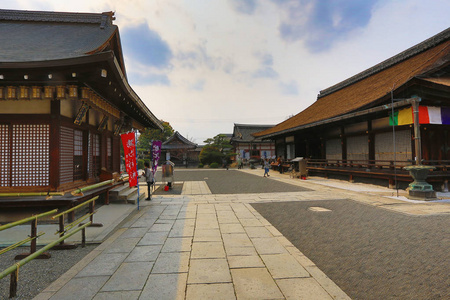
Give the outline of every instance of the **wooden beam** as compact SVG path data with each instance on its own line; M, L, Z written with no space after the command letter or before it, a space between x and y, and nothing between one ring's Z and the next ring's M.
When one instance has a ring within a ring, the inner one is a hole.
M57 190L60 184L60 129L61 125L60 110L60 100L51 100L51 109L50 132L50 137L49 150L50 156L49 169L49 176L50 186L51 190Z

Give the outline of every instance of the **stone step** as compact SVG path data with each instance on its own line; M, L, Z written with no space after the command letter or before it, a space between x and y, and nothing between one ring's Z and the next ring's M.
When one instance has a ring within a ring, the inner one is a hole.
M114 188L109 191L109 196L113 198L118 199L119 195L126 190L130 189L129 188L128 184L125 184L118 186Z
M137 188L133 187L134 188L128 188L127 190L123 190L119 195L118 199L121 200L128 200L132 196L138 192Z
M127 203L136 204L137 204L138 194L136 193L134 194L127 199ZM141 193L140 195L139 193L139 200L140 202L144 200L146 196L146 194L145 193Z

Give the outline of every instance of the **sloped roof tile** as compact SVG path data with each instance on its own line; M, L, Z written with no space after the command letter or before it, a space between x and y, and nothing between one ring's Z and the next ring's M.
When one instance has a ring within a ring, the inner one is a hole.
M79 57L95 53L103 50L104 45L109 41L117 30L117 26L112 24L113 13L93 14L95 13L74 13L27 11L0 10L0 62L18 62L41 61L72 58Z
M253 134L258 137L270 136L291 130L304 125L313 123L366 108L373 104L378 100L384 97L403 85L413 78L421 75L433 69L438 68L448 63L450 54L450 27L436 36L418 45L407 50L409 54L407 55L400 54L391 58L396 63L392 63L388 60L384 62L384 67L377 67L377 72L370 71L370 75L366 76L363 71L358 79L355 75L349 82L346 81L331 88L319 98L310 106L296 115L284 121L269 129ZM405 57L401 61L399 57Z

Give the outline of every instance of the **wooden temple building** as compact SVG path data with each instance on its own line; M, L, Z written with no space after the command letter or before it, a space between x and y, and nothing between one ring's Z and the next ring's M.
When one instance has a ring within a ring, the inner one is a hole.
M234 148L234 152L238 154L241 159L254 159L258 160L266 158L274 158L275 154L275 143L270 140L263 140L252 135L253 134L273 127L274 125L245 124L236 124L235 122L233 130L233 135L230 141Z
M176 167L186 167L192 166L196 167L199 162L199 156L201 149L196 143L190 141L179 133L178 131L175 131L173 135L166 140L166 141L162 143L161 152L160 164L164 163L167 159L174 163Z
M296 115L269 129L256 133L256 137L275 140L277 155L287 157L291 151L297 157L308 158L308 167L310 174L321 174L325 176L349 176L350 180L361 178L388 180L392 188L395 181L407 183L413 180L404 167L408 165L422 164L435 166L435 170L426 179L438 189L447 189L447 182L450 176L447 170L450 163L450 28L340 83L321 91L316 101L310 106ZM418 122L414 122L414 110L418 111ZM416 104L419 109L413 109Z
M159 121L133 90L127 80L118 27L113 24L114 12L96 13L74 13L31 11L0 10L0 193L16 193L66 191L98 182L116 172L120 172L120 133L134 129L153 128L163 128Z

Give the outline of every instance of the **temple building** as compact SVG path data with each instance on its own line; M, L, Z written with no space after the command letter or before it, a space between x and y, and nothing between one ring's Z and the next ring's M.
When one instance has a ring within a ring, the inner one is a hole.
M196 167L199 162L199 158L198 158L201 148L195 143L189 140L183 136L176 130L173 135L166 140L166 141L162 143L160 164L164 163L165 161L169 160L174 163L176 167Z
M262 140L261 138L257 138L252 135L253 134L273 127L274 125L241 124L240 124L234 123L233 135L231 139L231 143L234 148L234 152L238 154L241 159L254 159L258 160L268 158L274 158L275 154L275 143L270 140Z
M450 162L450 28L342 82L321 91L316 101L303 111L269 129L255 133L256 137L276 141L276 156L308 158L308 167L310 174L321 174L325 176L349 176L350 180L363 177L387 179L391 188L396 180L407 183L413 180L404 166L420 164L434 166L434 170L428 177L428 181L445 190L449 176L447 168Z
M102 176L107 176L120 171L120 133L134 129L153 128L163 128L159 121L133 90L127 80L118 27L113 24L114 12L94 13L75 13L32 11L0 10L0 192L32 192L65 191L100 181Z

